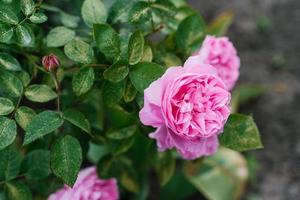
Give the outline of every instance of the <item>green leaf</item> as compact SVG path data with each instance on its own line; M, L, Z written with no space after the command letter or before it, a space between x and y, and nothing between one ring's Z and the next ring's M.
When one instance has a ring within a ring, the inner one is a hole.
M134 65L138 63L142 59L144 50L144 36L142 32L141 31L137 31L133 33L130 38L128 48L128 57L129 63L130 65Z
M143 93L144 89L146 89L151 83L159 78L164 72L165 71L164 68L157 64L153 63L145 62L141 62L143 63L137 63L139 64L133 66L131 71L130 72L129 76L132 83L137 90L141 93Z
M50 155L51 168L53 172L56 176L60 178L68 185L72 187L76 181L78 173L80 169L82 161L82 150L79 141L75 138L71 136L68 135L64 137L55 142L51 149L51 157Z
M56 98L57 98L57 95L49 86L45 85L41 85L33 84L35 85L30 85L30 86L26 88L25 93L26 98L31 101L36 102L42 103L47 102Z
M134 137L129 137L131 138L127 138L122 140L115 140L110 142L110 146L112 150L113 155L118 156L116 155L120 155L126 152L133 146L135 139Z
M43 111L34 117L31 121L27 126L24 140L23 145L26 145L58 129L63 123L64 121L60 116L59 114L53 111Z
M8 182L10 183L6 183L7 189L7 195L9 200L32 200L32 195L30 189L24 184L20 182Z
M4 149L5 148L11 144L12 144L16 137L17 133L17 127L15 121L5 117L1 116L0 117L0 150Z
M30 180L38 180L43 179L49 176L51 172L50 169L50 151L46 150L34 150L27 154L27 155L23 161L22 164L22 172L25 173L26 178Z
M122 81L124 79L125 79L129 72L129 69L126 62L122 61L118 61L104 71L103 75L106 80L110 80L109 81L114 83Z
M69 109L63 112L65 114L63 115L64 119L65 119L74 125L78 127L87 133L91 133L90 123L89 122L85 116L80 112L76 110L72 109Z
M128 10L130 10L133 5L136 1L137 0L129 0L131 1L125 0L116 0L110 9L109 13L109 17L108 20L113 23L121 22L124 23L128 21Z
M81 12L84 22L90 27L94 26L92 25L94 24L98 24L105 23L107 18L107 11L105 6L101 0L85 0L82 6Z
M141 60L143 62L152 62L153 58L153 53L151 47L147 45L145 45L144 48L143 56Z
M7 115L11 113L14 109L14 105L12 101L6 98L0 97L0 115Z
M133 101L136 96L137 92L137 91L129 79L126 83L125 90L123 95L124 99L124 101L128 103L129 102Z
M164 17L171 17L175 15L176 13L176 8L174 4L168 0L157 0L155 3L151 4L151 6L158 15Z
M6 53L0 53L0 66L1 66L7 69L7 70L14 71L20 71L21 69L20 63L19 63L17 59L16 59L10 55Z
M30 108L25 106L22 106L18 108L15 113L15 119L19 125L19 126L25 130L26 130L26 129L28 125L29 124L36 114L34 110Z
M49 47L58 47L63 46L69 42L73 39L75 38L75 31L72 30L68 28L61 26L60 26L52 29L51 30L48 34L46 39L48 48Z
M80 20L80 17L74 15L70 15L70 14L64 12L60 12L61 16L61 21L63 25L71 28L75 28L78 27L78 24Z
M6 24L2 23L0 23L0 42L4 42L4 43L9 41L12 38L13 34L13 27L10 26Z
M129 12L129 22L132 23L139 23L148 22L151 16L151 10L148 3L146 2L138 2L134 4L132 8Z
M128 169L130 170L124 170L121 176L120 181L120 182L124 188L125 188L129 191L138 194L139 192L139 184L137 179L136 174L132 168Z
M219 138L220 144L231 149L238 151L244 151L254 149L258 149L263 148L263 146L261 142L260 135L257 127L252 117L253 116L249 116L238 114L231 114L224 128L224 132L221 134Z
M118 140L123 140L123 139L131 137L137 130L137 126L136 125L133 125L119 129L115 130L111 130L106 133L106 136L111 139Z
M29 19L32 23L38 24L46 22L48 19L48 18L44 13L38 12L40 13L35 13L30 16Z
M65 45L64 50L65 53L68 58L76 62L83 63L91 63L94 57L94 53L92 47L87 43L79 39L73 39Z
M135 123L135 119L132 114L123 109L121 106L117 105L109 105L111 106L107 107L105 111L106 117L110 125L116 128L120 128L131 125L131 124Z
M117 103L122 99L124 91L124 86L125 86L124 82L113 83L106 81L103 86L103 96L104 102L108 105L112 105Z
M186 18L180 23L177 31L175 35L175 41L178 48L183 49L184 54L189 54L199 48L201 43L204 38L205 34L205 24L202 18L197 14L194 14Z
M19 21L19 20L16 14L9 8L1 6L0 11L0 21L1 21L8 24L17 25Z
M155 168L156 168L156 172L158 175L159 181L162 186L166 185L169 182L173 175L175 171L176 163L175 159L173 159L171 150L166 152L160 153L159 152L158 157L157 164Z
M33 0L21 0L21 9L23 13L27 16L33 13L34 9L35 9L35 5Z
M94 36L96 43L97 46L101 52L105 55L107 59L112 60L110 61L118 60L120 56L120 39L117 33L113 28L106 24L95 24L94 27Z
M15 73L17 76L21 81L24 87L27 87L31 81L31 77L30 76L27 72L22 70L23 71L19 71Z
M28 46L32 41L32 37L29 31L26 27L22 25L18 25L15 30L16 32L17 39L19 44L23 46Z
M23 85L19 78L18 78L13 74L7 71L0 70L0 86L1 84L0 90L0 94L5 97L9 98L13 98L20 97L23 92Z
M161 61L162 62L164 66L171 67L176 66L180 66L182 65L182 61L174 54L167 52L166 53L162 53L160 56L162 57L160 57Z
M14 179L18 175L20 168L21 163L22 161L22 157L20 153L17 149L15 145L11 145L0 151L0 180L4 180L8 181Z
M85 68L81 68L79 72L73 77L72 84L73 90L77 96L79 96L86 93L87 92L91 89L94 83L95 76L93 68L89 67L83 67Z
M240 196L243 192L248 175L248 172L246 162L242 155L237 152L224 148L220 148L218 152L214 155L209 157L205 157L204 160L199 160L195 162L188 162L184 168L185 174L187 178L207 199L212 200L227 200L240 199Z
M208 34L212 35L219 36L219 37L225 35L230 25L232 24L234 16L234 13L230 11L228 11L223 13L222 13L214 19L212 23L209 25L208 30L207 29Z

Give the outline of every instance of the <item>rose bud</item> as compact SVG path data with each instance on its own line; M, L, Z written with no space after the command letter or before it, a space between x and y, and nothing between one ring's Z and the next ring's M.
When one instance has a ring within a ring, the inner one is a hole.
M42 62L43 66L47 71L51 71L57 68L60 64L59 59L56 55L52 54L45 56L42 58Z
M231 95L221 78L219 77L216 69L210 65L198 62L199 56L193 56L188 59L183 67L172 67L168 69L162 77L152 83L148 88L144 90L144 106L139 114L140 119L143 124L156 128L156 131L150 134L150 138L155 139L159 151L175 148L182 158L187 159L193 159L214 154L218 148L218 135L222 133L225 124L230 114L230 106L229 106Z

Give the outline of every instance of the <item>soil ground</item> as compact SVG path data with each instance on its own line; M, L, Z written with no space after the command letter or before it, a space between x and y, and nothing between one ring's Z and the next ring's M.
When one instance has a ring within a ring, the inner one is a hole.
M257 173L257 185L249 187L245 199L282 200L300 200L300 106L299 102L300 94L300 0L209 0L188 0L189 3L203 15L206 20L210 20L215 16L223 11L229 10L233 10L236 15L235 20L228 33L238 50L241 60L241 70L240 83L257 83L266 85L270 87L266 94L256 101L246 106L241 111L245 113L252 113L257 122L262 135L262 138L265 148L254 152L259 162L260 166ZM254 198L249 197L254 193L258 195Z

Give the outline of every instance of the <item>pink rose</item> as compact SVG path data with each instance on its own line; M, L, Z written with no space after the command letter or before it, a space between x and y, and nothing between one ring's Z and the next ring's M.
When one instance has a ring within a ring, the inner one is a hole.
M209 64L216 68L220 77L224 82L228 89L231 90L234 86L238 78L239 74L240 60L238 56L237 57L237 52L235 48L232 44L227 37L223 37L217 38L213 36L206 36L201 48L196 54L200 56L200 60L206 64Z
M199 56L193 56L188 59L183 67L170 67L161 78L153 82L144 92L144 106L139 114L141 122L145 125L148 125L157 128L155 132L150 134L150 137L157 140L157 144L159 151L164 151L167 149L176 148L179 154L186 159L194 159L202 156L214 154L218 147L218 134L221 133L230 113L230 109L229 104L231 96L223 82L217 75L216 69L206 64L201 64L198 60Z
M97 173L95 167L89 167L79 172L78 178L73 188L66 186L56 192L49 197L48 200L115 200L119 199L117 183L116 179L102 180L98 178Z

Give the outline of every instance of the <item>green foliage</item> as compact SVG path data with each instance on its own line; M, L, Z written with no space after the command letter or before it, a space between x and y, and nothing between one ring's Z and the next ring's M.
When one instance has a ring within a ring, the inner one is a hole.
M33 150L25 157L22 163L22 171L25 175L28 180L36 180L43 179L50 175L50 152L47 150Z
M117 60L120 56L120 39L118 35L114 29L108 25L106 24L95 24L93 30L94 28L94 37L96 44L99 49L106 57L108 59L112 61Z
M0 180L4 180L9 181L17 177L18 173L19 173L22 160L22 156L16 147L17 146L11 145L0 151Z
M246 179L247 181L248 174L246 161L241 154L225 148L220 148L218 152L214 155L195 162L191 162L187 163L184 170L187 178L190 182L210 200L226 200L239 199L244 189Z
M87 43L83 41L80 39L73 39L65 45L64 50L65 53L68 58L76 62L83 63L91 63L93 59L94 55L92 47Z
M114 83L120 82L120 81L124 80L127 76L129 72L129 68L127 63L123 61L118 61L112 65L104 71L103 75L105 79L110 81Z
M60 178L63 179L64 182L70 186L73 186L77 178L77 175L79 171L82 161L82 150L78 140L75 138L68 135L62 138L61 138L55 142L51 149L51 157L50 155L51 168L54 174Z
M86 68L81 68L77 74L74 77L72 81L73 90L75 93L75 94L79 96L89 91L92 87L93 86L95 77L93 68L89 67L84 67Z
M8 182L7 184L6 182L7 193L8 199L13 200L21 200L19 199L26 200L32 200L32 195L28 187L24 183L20 182Z
M130 38L129 42L128 51L128 57L129 63L130 65L134 65L141 61L142 57L143 57L144 49L144 37L142 32L140 31L135 31Z
M229 118L224 128L224 132L220 135L220 143L224 146L232 149L238 151L245 151L247 150L263 148L260 138L260 135L257 127L252 117L239 114L232 114Z
M175 37L175 41L178 48L183 49L183 53L188 54L192 53L194 51L198 48L199 48L201 43L205 36L205 33L206 29L205 24L202 18L198 14L194 14L186 18L180 23L177 31Z
M67 1L1 0L0 5L0 199L18 200L45 199L64 184L73 186L81 168L95 164L101 179L116 177L122 199L187 199L197 191L202 192L208 199L217 200L236 199L241 192L246 180L244 161L239 153L222 148L216 155L192 162L179 159L177 154L171 150L158 152L155 142L147 136L153 129L142 125L139 120L139 112L143 104L143 92L154 81L160 78L170 66L182 66L187 57L201 46L202 41L207 34L220 36L225 34L233 19L233 14L229 12L223 13L206 26L202 17L183 0L99 0ZM219 138L221 145L237 151L243 151L262 147L258 130L251 116L232 114ZM257 85L244 85L236 88L232 93L232 113L236 112L239 105L262 95L267 88ZM56 68L49 70L42 64L43 57L51 54L56 56L60 63ZM149 183L156 184L161 192L156 196Z
M163 67L154 63L144 62L133 66L130 72L130 79L135 88L140 92L143 93L144 89L146 89L150 84L161 76L164 72L165 71Z
M14 25L18 24L19 20L17 16L10 8L4 7L1 6L0 13L0 21L1 21L8 24Z
M12 101L6 98L4 98L0 97L0 115L7 115L11 113L14 109L14 106Z
M27 126L23 145L26 145L54 131L60 127L63 123L64 122L62 118L61 118L59 114L53 111L44 111L34 116Z
M83 3L81 11L82 16L85 23L90 27L92 27L93 24L96 24L105 23L107 18L107 11L105 6L101 0L85 0Z
M16 59L10 55L6 53L0 53L0 66L1 66L7 69L7 70L14 71L20 71L21 69L20 63L19 63L17 59Z
M30 108L25 106L22 106L18 108L15 113L15 118L16 122L20 125L19 126L25 130L26 130L26 129L28 125L36 114L34 110Z
M17 134L17 127L15 121L10 119L6 117L0 116L0 150L4 149L5 148L11 144L12 144Z
M53 28L48 34L47 37L47 46L50 47L58 47L63 46L73 39L75 36L75 31L72 30L62 26L58 27Z
M45 85L41 85L33 84L26 88L25 92L24 94L27 99L34 102L38 102L42 103L47 102L56 98L57 96L57 95L49 86Z
M63 114L64 119L68 121L74 125L81 129L87 133L91 133L90 123L89 122L84 115L80 112L74 109L71 109L64 111Z

